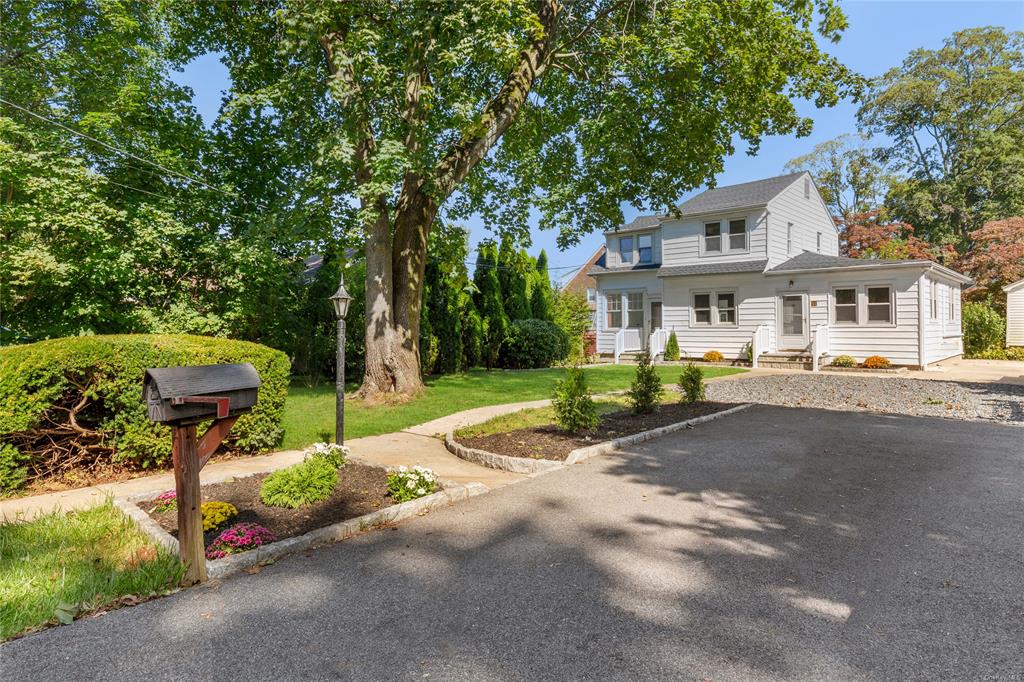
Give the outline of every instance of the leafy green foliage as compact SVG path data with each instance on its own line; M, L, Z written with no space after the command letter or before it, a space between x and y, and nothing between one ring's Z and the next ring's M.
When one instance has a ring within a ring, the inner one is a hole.
M0 442L0 497L18 489L24 485L27 479L28 473L27 463L29 458L21 453L12 445Z
M661 380L652 362L648 351L644 350L638 356L635 376L630 388L627 392L627 399L635 414L643 414L652 412L659 403L663 390Z
M386 482L389 493L395 502L401 503L429 495L437 489L437 478L432 470L417 465L410 468L401 465L396 471L392 471L387 474Z
M554 322L553 301L553 295L548 267L548 258L546 252L542 249L536 260L535 271L531 288L531 318Z
M566 377L556 383L552 404L558 425L565 431L574 434L582 430L595 427L599 419L596 407L586 382L585 375L581 367L569 367L566 371Z
M667 361L678 361L680 358L680 349L677 337L673 329L670 333L664 351L664 359Z
M965 357L978 357L994 349L1001 350L1005 340L1006 326L1006 319L991 307L982 303L965 303L962 307L962 321L964 352Z
M509 335L502 349L502 360L505 367L516 369L539 368L547 367L566 358L569 352L569 342L564 332L554 323L542 320L523 319L514 321L511 326Z
M587 360L584 345L584 335L589 328L593 320L593 314L588 305L584 295L566 290L560 290L555 293L554 300L553 321L567 336L569 344L568 361L575 364L581 363Z
M841 368L852 368L856 367L858 363L854 357L849 355L839 355L831 361L830 366Z
M693 403L706 400L706 391L702 372L700 368L691 363L687 363L684 367L680 376L679 383L679 387L683 397L683 402L688 403Z
M25 458L32 478L60 475L77 466L90 466L98 461L136 470L167 465L171 450L170 428L149 422L141 394L142 379L148 367L252 362L262 379L258 403L250 413L240 417L230 433L230 446L246 452L261 452L278 444L282 438L281 416L288 385L289 363L284 353L253 343L184 335L118 335L63 338L0 349L0 442L17 448Z
M476 290L475 303L483 322L482 360L488 369L497 366L502 345L509 334L509 320L506 314L502 298L502 291L497 272L497 251L492 243L484 242L479 246L474 281Z
M331 495L338 482L338 470L327 457L312 456L294 465L271 473L263 481L260 488L260 497L264 504L274 507L297 508L325 500Z
M431 236L431 257L426 264L423 313L420 333L421 355L429 360L422 365L424 373L451 373L460 371L467 366L464 348L464 326L466 322L466 309L473 305L468 293L469 283L465 262L468 254L468 232L462 229L449 228L443 231L437 230Z

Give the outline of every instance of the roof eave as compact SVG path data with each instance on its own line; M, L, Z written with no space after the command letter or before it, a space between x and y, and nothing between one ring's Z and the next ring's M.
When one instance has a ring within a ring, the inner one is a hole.
M1002 287L1002 292L1009 293L1018 289L1024 287L1024 280L1019 280L1019 281L1012 283Z
M887 263L871 262L860 265L842 265L810 268L781 270L777 269L770 269L765 271L765 275L782 275L816 273L844 270L879 270L891 268L917 268L925 270L936 270L953 279L965 284L972 283L972 279L962 274L933 262L932 261L911 261L895 263Z
M677 216L668 216L663 218L661 222L665 222L669 220L696 217L703 217L717 215L727 214L756 209L762 209L768 207L768 202L757 203L703 211L690 211L682 212Z

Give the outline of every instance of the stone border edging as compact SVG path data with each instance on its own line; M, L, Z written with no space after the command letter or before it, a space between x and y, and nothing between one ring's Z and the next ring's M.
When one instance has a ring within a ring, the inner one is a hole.
M897 374L906 373L910 370L905 366L873 369L861 367L834 367L830 365L826 365L819 368L823 371L842 373L870 373Z
M215 560L207 560L208 579L221 579L267 561L308 549L338 542L375 527L400 521L443 506L487 492L489 488L479 483L471 482L465 484L453 485L427 496L381 509L371 513L310 531L302 535L280 540L250 551ZM114 504L155 541L177 553L178 541L154 521L142 510L136 506L136 502L148 499L152 492L124 498L114 498Z
M571 451L564 461L511 457L462 445L454 440L454 434L450 431L445 437L445 446L453 454L461 458L481 465L518 473L537 474L555 470L593 457L611 452L625 446L642 442L686 428L720 418L752 407L755 403L745 403L719 412L694 418L680 422L580 448Z

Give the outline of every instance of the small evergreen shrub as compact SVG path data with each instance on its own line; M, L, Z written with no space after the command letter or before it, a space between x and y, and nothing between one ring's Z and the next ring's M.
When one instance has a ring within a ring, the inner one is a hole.
M29 475L42 479L66 474L68 452L87 454L79 461L83 468L99 463L136 471L170 464L171 428L148 421L146 404L141 399L142 381L146 368L248 362L254 365L262 381L255 409L239 418L229 436L228 447L247 452L262 452L278 444L283 434L281 419L289 380L290 364L286 354L255 343L187 335L101 335L52 339L30 344L0 348L0 445L14 446L25 459L14 468L26 467ZM0 477L4 469L5 454L0 454ZM79 429L69 426L72 413Z
M869 357L864 361L863 366L869 369L887 369L891 367L891 363L886 357L875 355Z
M263 481L260 491L261 500L268 506L290 508L296 508L325 500L331 495L338 482L338 470L326 457L312 456L301 462L270 474Z
M630 388L627 392L627 399L635 414L651 413L660 401L662 390L661 381L652 362L648 351L644 350L638 357L635 377Z
M833 359L830 364L835 367L842 368L853 368L857 366L857 361L853 356L847 355L840 355Z
M261 546L275 541L275 536L266 528L254 523L240 523L232 526L221 533L206 549L206 558L213 560L255 549Z
M569 338L562 329L552 322L544 320L522 319L513 321L509 328L509 333L503 344L501 354L501 362L506 368L520 369L549 367L554 364L565 359L569 353Z
M687 363L681 374L679 382L679 387L682 393L685 403L693 403L705 400L706 396L705 385L701 369L691 363Z
M703 354L702 359L706 362L724 362L724 357L722 353L716 350L710 350Z
M671 331L667 340L663 358L667 361L678 361L680 358L680 350L677 337L674 331Z
M414 466L410 469L403 465L396 470L388 473L387 478L387 486L390 494L395 501L399 503L408 501L431 494L437 489L437 477L430 469L420 466Z
M571 367L567 369L565 379L557 382L552 403L558 425L564 430L573 434L585 429L594 428L598 423L598 417L595 405L586 382L584 371L579 367Z
M12 445L0 443L0 498L18 489L24 485L27 479L28 473L27 463L29 458L23 455Z
M998 311L983 303L972 302L963 304L962 311L962 326L964 350L965 357L971 358L980 357L987 352L997 350L1002 351L1006 330L1006 320Z
M238 511L236 507L229 503L218 501L210 501L201 504L202 524L204 533L212 531L222 527L231 521L238 515Z

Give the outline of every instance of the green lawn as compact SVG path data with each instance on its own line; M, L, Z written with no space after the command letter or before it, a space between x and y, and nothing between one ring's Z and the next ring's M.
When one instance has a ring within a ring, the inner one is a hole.
M346 401L345 437L349 439L392 432L463 410L484 406L550 398L556 381L565 374L562 368L531 371L494 371L474 370L467 373L427 378L427 389L420 397L402 404L367 406L355 400ZM284 449L297 449L315 442L333 439L334 422L334 385L325 385L312 389L293 383L284 410ZM628 389L635 373L635 367L628 365L607 365L585 369L588 383L594 394ZM658 365L657 370L665 384L678 382L681 366ZM701 369L707 378L743 372L741 368L707 367Z
M177 557L164 549L157 549L146 535L109 502L84 511L69 513L56 511L28 522L0 522L0 641L46 625L67 622L79 614L89 612L127 597L133 602L177 588L184 570Z

